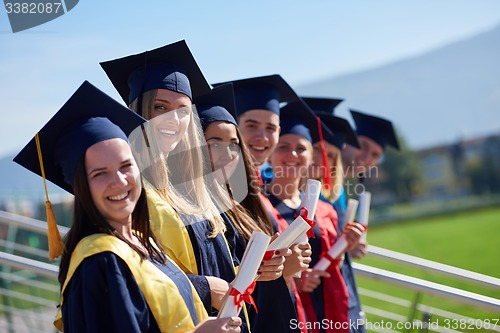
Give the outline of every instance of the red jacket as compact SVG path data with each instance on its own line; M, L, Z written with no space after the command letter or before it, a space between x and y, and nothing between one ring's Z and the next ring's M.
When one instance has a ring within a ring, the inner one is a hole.
M324 327L326 332L350 332L349 328L348 311L348 291L337 263L329 265L327 271L332 276L329 278L322 278L322 294L302 292L300 295L307 315L308 321L315 322L328 323ZM320 231L320 235L319 239L310 239L309 242L320 242L322 253L326 253L334 243L337 237L338 223L337 213L331 204L319 200L315 216L316 221ZM323 304L323 318L318 318L313 305ZM313 329L312 333L319 332L319 329ZM323 300L317 300L320 296ZM313 257L316 257L313 252ZM312 263L312 266L316 263Z

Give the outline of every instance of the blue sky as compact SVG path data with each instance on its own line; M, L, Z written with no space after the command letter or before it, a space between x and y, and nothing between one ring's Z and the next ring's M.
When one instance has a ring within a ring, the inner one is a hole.
M0 157L13 153L21 149L62 105L84 80L88 80L116 99L120 99L98 63L185 39L210 83L246 77L279 73L293 86L374 67L419 54L490 29L500 24L500 0L365 0L347 1L333 0L303 1L288 0L240 2L234 1L128 1L108 0L99 2L82 0L72 11L50 22L26 31L12 34L4 8L0 8L0 108L3 117L0 123Z

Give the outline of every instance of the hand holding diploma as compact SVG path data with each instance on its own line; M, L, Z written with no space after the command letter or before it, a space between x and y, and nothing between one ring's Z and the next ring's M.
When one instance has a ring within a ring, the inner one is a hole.
M300 216L299 216L269 245L265 254L265 259L269 259L273 257L275 250L286 249L295 244L300 235L306 232L311 228L309 224Z
M272 258L268 259L264 255L261 265L257 271L258 277L257 281L270 281L275 280L283 276L284 272L284 267L285 262L292 253L292 249L282 249L274 252ZM272 243L279 235L279 233L275 233L272 237L270 243Z
M342 233L332 247L323 256L314 267L313 270L325 271L329 267L332 262L340 259L340 257L346 250L349 245L349 242L346 237L345 233ZM354 199L349 199L346 214L346 219L347 223L353 222L358 205L358 201Z
M241 261L238 272L233 282L227 299L219 312L218 317L223 318L238 316L244 302L251 303L255 308L255 304L251 295L255 286L255 282L256 274L264 256L265 251L269 244L270 237L261 232L253 232Z

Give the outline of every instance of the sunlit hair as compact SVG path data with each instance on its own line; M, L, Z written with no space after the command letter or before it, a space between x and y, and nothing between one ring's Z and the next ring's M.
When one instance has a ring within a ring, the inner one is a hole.
M167 203L179 213L204 217L210 221L212 228L209 237L215 237L218 233L225 233L226 227L218 209L213 201L204 178L204 172L209 166L208 153L201 127L194 106L190 115L190 121L185 134L177 145L166 157L156 142L156 136L146 129L142 134L144 138L130 138L135 153L138 157L143 175L157 190ZM154 107L157 90L151 90L142 95L142 114L147 120L151 118ZM137 111L137 99L129 106L132 110Z
M216 195L217 200L221 206L228 209L226 212L234 223L235 227L241 236L247 241L250 239L253 231L260 231L272 237L273 231L272 223L265 208L262 203L259 196L260 191L258 175L257 176L256 167L253 162L249 151L237 127L235 126L241 155L240 155L244 169L238 168L235 171L227 180L225 184L220 184L217 177L214 178L214 187L218 189L220 185L226 188L222 191L213 191ZM247 186L247 195L243 198L239 198L235 186L243 186Z
M165 264L166 260L165 252L160 244L155 237L150 226L146 194L143 189L132 214L132 228L135 232L138 239L147 251L147 256L135 245L130 242L115 230L106 220L98 209L93 200L90 191L85 165L85 160L83 156L78 165L73 186L74 194L74 206L73 223L64 240L66 250L63 254L60 262L59 281L62 287L66 279L70 262L71 256L79 241L85 237L95 233L101 233L114 236L128 244L131 248L137 252L142 259L148 259L148 257L158 263Z
M344 180L344 176L342 160L341 152L336 146L331 146L335 149L336 157L334 163L334 165L330 166L330 170L329 170L331 178L332 184L332 189L326 189L323 185L322 189L322 193L326 199L332 202L336 201L339 197L341 193L343 185ZM324 183L323 179L320 180Z

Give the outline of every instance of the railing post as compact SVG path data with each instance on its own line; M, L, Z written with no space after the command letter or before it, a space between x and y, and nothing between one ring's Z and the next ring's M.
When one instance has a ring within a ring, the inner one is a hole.
M426 311L426 312L423 313L422 322L422 328L420 329L420 333L427 333L429 330L429 324L431 320L431 313L430 313Z
M408 322L413 323L415 318L416 318L418 303L419 305L422 295L422 293L421 292L417 292L413 303L411 309L411 313L408 319ZM406 332L409 333L413 332L413 328L411 327L414 325L410 325Z
M17 229L18 229L16 225L9 225L6 239L12 243L10 244L15 244L17 236ZM9 310L5 310L5 315L8 325L8 333L15 333L13 319L11 312ZM9 280L0 277L0 288L7 289L7 290L11 289L11 284ZM6 295L2 295L3 300L2 304L4 304L9 307L13 305L10 297ZM2 272L9 273L11 272L11 267L6 266L2 266ZM12 247L6 247L4 252L13 254L14 250Z

